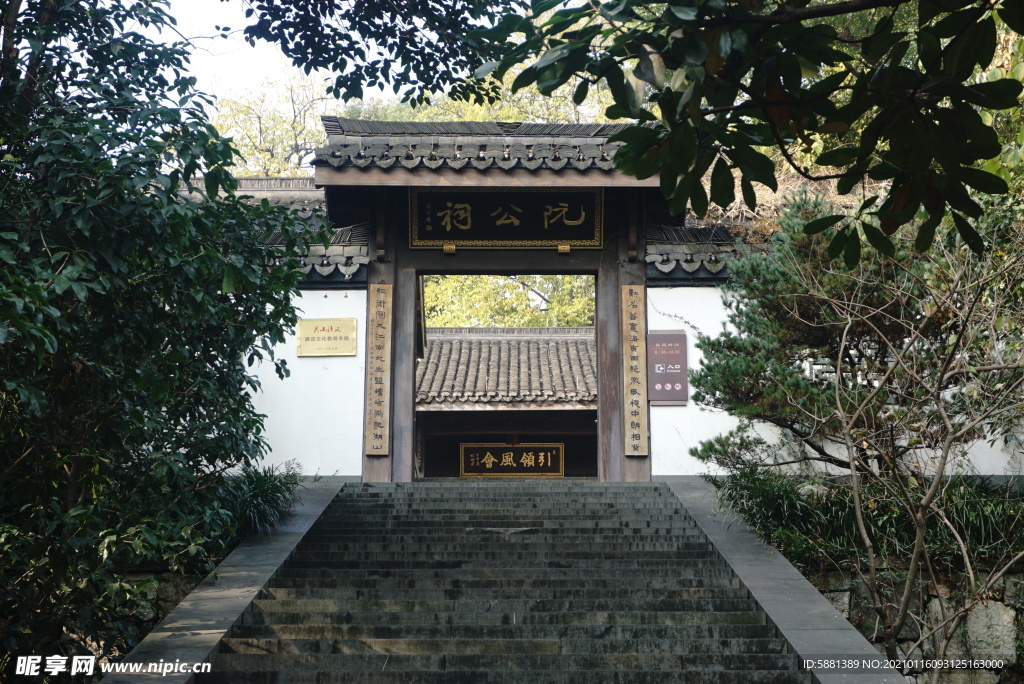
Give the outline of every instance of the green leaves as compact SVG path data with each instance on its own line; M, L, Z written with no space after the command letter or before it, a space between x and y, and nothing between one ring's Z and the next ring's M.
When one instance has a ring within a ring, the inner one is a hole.
M803 232L808 235L813 235L821 232L847 218L846 215L831 215L815 219L807 223L803 228Z
M956 229L960 236L972 251L979 256L985 253L985 246L984 241L968 220L957 212L952 212L952 216Z
M711 179L711 199L714 203L723 208L727 208L735 201L735 182L727 162L720 156L715 164Z
M167 25L159 4L113 1L61 4L60 21L42 29L36 22L42 3L26 0L17 30L37 53L23 55L16 71L23 74L31 56L37 81L0 89L0 358L0 488L0 603L4 617L0 635L6 653L72 653L133 643L133 622L149 609L147 600L122 578L127 568L143 567L180 572L206 572L230 535L231 519L218 504L216 472L260 458L263 451L261 419L250 403L253 382L244 363L264 339L281 339L296 317L290 299L299 277L294 249L320 234L306 232L296 216L268 205L250 207L233 194L232 149L204 119L204 97L192 91L193 79L182 76L182 46L158 44L123 28L147 22ZM280 234L288 249L266 245L267 234ZM198 172L205 172L200 189L188 185Z
M865 221L860 221L861 225L869 244L881 253L889 257L895 256L896 251L895 246L891 240L875 225Z
M737 176L743 201L753 210L758 202L753 183L777 190L777 163L793 166L805 178L835 180L839 194L851 193L864 179L891 185L885 205L855 229L873 249L894 252L893 232L909 224L926 208L929 217L951 210L976 219L981 209L972 193L1005 194L1009 186L996 174L974 168L978 163L1005 154L991 117L984 117L978 108L995 111L1016 108L1024 86L1007 71L979 78L994 56L1000 27L983 0L957 0L953 3L924 0L917 4L917 26L909 26L899 11L850 10L823 22L802 5L788 8L784 16L767 14L756 4L678 1L667 4L664 13L649 13L639 0L619 0L592 10L586 7L568 8L517 23L510 20L488 36L512 46L497 71L525 64L523 82L543 83L542 92L575 74L588 80L577 87L573 101L583 103L593 94L592 81L605 80L616 104L606 110L609 117L659 123L661 134L633 135L617 153L616 167L643 179L655 177L674 211L690 205L697 213L710 202L722 207L735 201ZM1011 27L1022 22L1019 3L1002 2L998 12ZM852 55L853 43L836 28L841 25L858 25L860 55ZM916 242L919 248L932 244L935 226L926 221ZM845 240L842 253L852 255L857 248ZM833 227L815 222L811 231Z

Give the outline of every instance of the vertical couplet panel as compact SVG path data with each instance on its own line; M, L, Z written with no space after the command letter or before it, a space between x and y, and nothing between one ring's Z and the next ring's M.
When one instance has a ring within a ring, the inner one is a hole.
M367 330L367 354L364 441L364 453L370 457L387 457L390 452L391 390L392 326L393 286L388 284L377 284L369 286L369 294Z
M644 285L622 285L621 290L622 356L623 419L624 453L627 458L645 458L650 456L646 366L646 306Z

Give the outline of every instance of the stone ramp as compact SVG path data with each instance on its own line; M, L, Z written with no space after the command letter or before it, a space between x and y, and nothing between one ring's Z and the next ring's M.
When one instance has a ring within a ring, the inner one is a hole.
M669 488L663 484L615 484L573 481L516 481L347 484L235 624L211 658L214 672L196 676L196 683L282 684L286 682L560 682L808 683L813 681L773 624Z

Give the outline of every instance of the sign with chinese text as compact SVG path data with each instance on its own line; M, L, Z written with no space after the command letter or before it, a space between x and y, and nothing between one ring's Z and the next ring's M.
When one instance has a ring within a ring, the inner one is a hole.
M462 248L500 249L505 248L554 248L567 245L571 248L601 248L603 243L603 190L578 188L547 190L514 188L506 189L478 188L411 188L410 193L410 247L415 248L443 248L447 245Z
M332 319L299 319L297 323L298 357L337 356L355 356L357 352L357 320L353 318L336 318Z
M366 391L364 437L364 453L369 456L387 456L389 452L392 309L392 286L379 284L368 286L368 305L366 371Z
M624 454L628 457L639 458L649 456L649 438L646 347L646 308L645 287L638 285L626 285L621 288L622 351L623 357L623 393Z
M687 337L683 331L650 331L647 340L647 359L649 400L652 405L686 405L688 398L687 365Z
M465 477L485 477L489 476L510 477L562 477L564 473L564 445L560 443L524 443L513 445L498 443L460 443L460 476Z

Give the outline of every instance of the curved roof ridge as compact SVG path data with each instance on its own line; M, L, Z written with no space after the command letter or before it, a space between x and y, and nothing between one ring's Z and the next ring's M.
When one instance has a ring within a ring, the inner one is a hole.
M550 137L555 138L568 137L607 138L631 124L585 123L541 123L519 122L463 121L428 122L422 121L375 121L326 115L321 117L327 135L374 136L465 136L524 137Z

